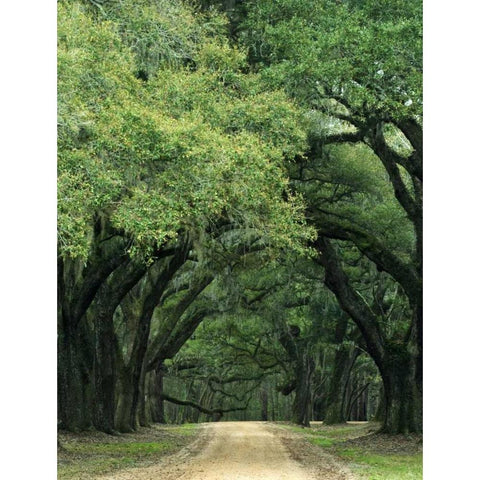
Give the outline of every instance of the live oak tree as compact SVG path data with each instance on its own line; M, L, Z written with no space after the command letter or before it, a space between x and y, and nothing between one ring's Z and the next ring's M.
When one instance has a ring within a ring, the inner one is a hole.
M315 245L321 255L320 260L326 269L326 283L336 295L342 307L357 324L384 380L387 405L384 431L395 433L421 430L422 354L422 91L421 1L370 1L284 1L252 2L242 28L243 39L250 49L250 61L272 85L282 86L305 107L305 117L310 126L308 155L297 163L292 175L295 186L307 198L310 221L320 236ZM348 275L343 269L341 253L330 245L329 238L350 242L381 270L387 272L402 288L409 300L410 314L407 331L394 341L385 340L377 315L371 314L365 300L355 293ZM380 196L359 184L376 178L381 182L386 179L388 183ZM338 160L352 165L343 180L340 171L331 172ZM373 156L378 165L369 167Z

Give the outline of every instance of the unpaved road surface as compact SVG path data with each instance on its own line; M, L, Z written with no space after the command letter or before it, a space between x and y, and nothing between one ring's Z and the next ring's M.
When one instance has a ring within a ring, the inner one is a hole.
M226 422L210 424L215 434L206 448L198 455L188 471L178 478L188 480L221 480L246 479L279 480L283 479L302 480L310 480L314 478L295 461L290 458L287 448L283 445L279 438L262 423L252 422Z
M332 457L302 439L297 435L293 435L280 427L264 422L220 422L205 424L199 439L181 452L152 467L133 469L104 477L103 480L310 480L316 479L327 480L352 480L356 478Z

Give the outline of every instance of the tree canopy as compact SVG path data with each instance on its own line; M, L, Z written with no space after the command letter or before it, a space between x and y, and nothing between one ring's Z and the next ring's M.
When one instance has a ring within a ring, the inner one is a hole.
M257 75L240 73L245 64L245 55L241 50L229 47L225 38L209 38L207 27L194 24L193 12L179 5L173 11L182 19L177 39L166 42L169 48L156 44L166 55L147 60L153 78L146 83L136 77L137 62L147 62L138 43L129 47L137 27L142 36L160 35L160 31L149 31L153 21L149 9L159 10L156 29L160 30L171 21L169 7L166 12L148 5L139 18L135 12L141 7L135 2L122 6L118 22L93 18L82 4L64 2L59 5L59 190L59 239L61 251L73 257L88 255L92 217L100 212L108 216L113 226L131 239L131 248L147 252L177 236L180 231L193 232L206 229L219 219L263 231L266 241L290 244L295 236L308 237L306 229L300 229L302 201L289 191L282 159L300 154L305 144L305 133L298 121L298 112L281 91L268 91ZM196 69L182 65L181 57L186 49Z

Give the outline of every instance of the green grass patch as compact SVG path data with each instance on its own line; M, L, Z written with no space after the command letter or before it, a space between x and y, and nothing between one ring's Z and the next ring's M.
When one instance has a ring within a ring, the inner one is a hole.
M195 435L199 426L198 424L189 423L185 423L187 424L184 424L172 427L168 430L177 434L177 433L183 436L190 436Z
M168 442L163 442L159 443L155 442L146 443L133 442L129 443L112 443L78 444L70 444L64 448L70 453L84 455L110 456L129 457L127 456L138 457L150 456L167 451L173 446Z
M167 441L165 442L148 442L144 443L140 442L110 443L73 443L63 446L68 454L68 458L61 460L58 466L58 479L76 479L91 478L96 475L107 473L121 469L154 463L154 461L175 448L173 443Z
M353 437L364 435L372 427L368 424L360 425L355 425L343 424L345 425L330 426L318 425L314 425L310 428L303 427L292 425L283 425L283 427L288 429L293 432L305 434L305 435L320 436L327 438L332 438L342 440Z
M322 436L336 439L343 440L347 438L353 434L361 433L362 427L354 426L349 426L347 425L345 426L336 427L323 430L324 429L320 430ZM315 431L318 433L320 431Z
M137 461L133 458L126 457L122 458L114 458L94 457L92 458L85 458L80 461L67 462L66 464L60 463L57 468L57 478L63 480L77 480L90 479L97 475L106 474L126 468L137 466Z
M339 456L349 461L350 468L366 480L417 480L422 479L423 472L422 453L411 455L373 454L364 452L359 449L350 449L338 449L336 452Z
M107 439L89 439L82 436L71 438L62 442L63 449L59 454L58 459L57 476L58 480L83 480L91 479L99 475L111 473L127 468L147 466L156 463L166 454L174 452L191 441L188 437L193 437L198 430L198 424L185 424L176 426L166 426L159 429L152 429L142 434L138 434L138 438L132 438L129 434L119 437L112 437L112 442Z
M309 441L314 444L323 447L332 447L335 443L335 441L331 439L318 436L314 437L316 438L310 438Z
M311 429L290 425L282 426L289 430L304 435L309 442L325 449L329 452L345 461L351 470L363 480L422 480L423 467L422 462L422 453L410 453L406 450L399 453L390 453L389 447L401 445L405 440L387 437L383 440L386 444L383 452L378 450L367 440L358 447L346 446L345 441L349 439L361 439L371 433L372 429L370 425L355 425L348 424L335 426L313 425Z
M355 426L343 425L336 427L326 427L328 428L321 427L307 428L290 425L284 427L294 432L304 434L311 443L323 447L332 447L349 437L353 433L360 432L362 427Z

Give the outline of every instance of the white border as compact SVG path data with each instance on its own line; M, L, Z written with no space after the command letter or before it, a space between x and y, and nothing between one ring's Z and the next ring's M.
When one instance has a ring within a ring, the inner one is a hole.
M2 256L2 310L0 362L2 370L2 393L0 397L3 431L2 477L11 479L41 478L55 478L56 472L56 228L56 1L41 2L28 0L20 2L3 2L0 8L1 82L1 108L0 112L1 152L0 194L1 218L0 252Z
M424 444L425 480L468 479L478 477L478 371L479 311L475 303L478 299L479 251L479 153L476 144L480 136L477 117L479 108L478 63L478 13L475 2L454 2L425 0L425 51L425 74L424 81L425 103L425 195L424 200L425 222L424 226L425 242L425 321L424 342L425 348L424 415L425 425Z

